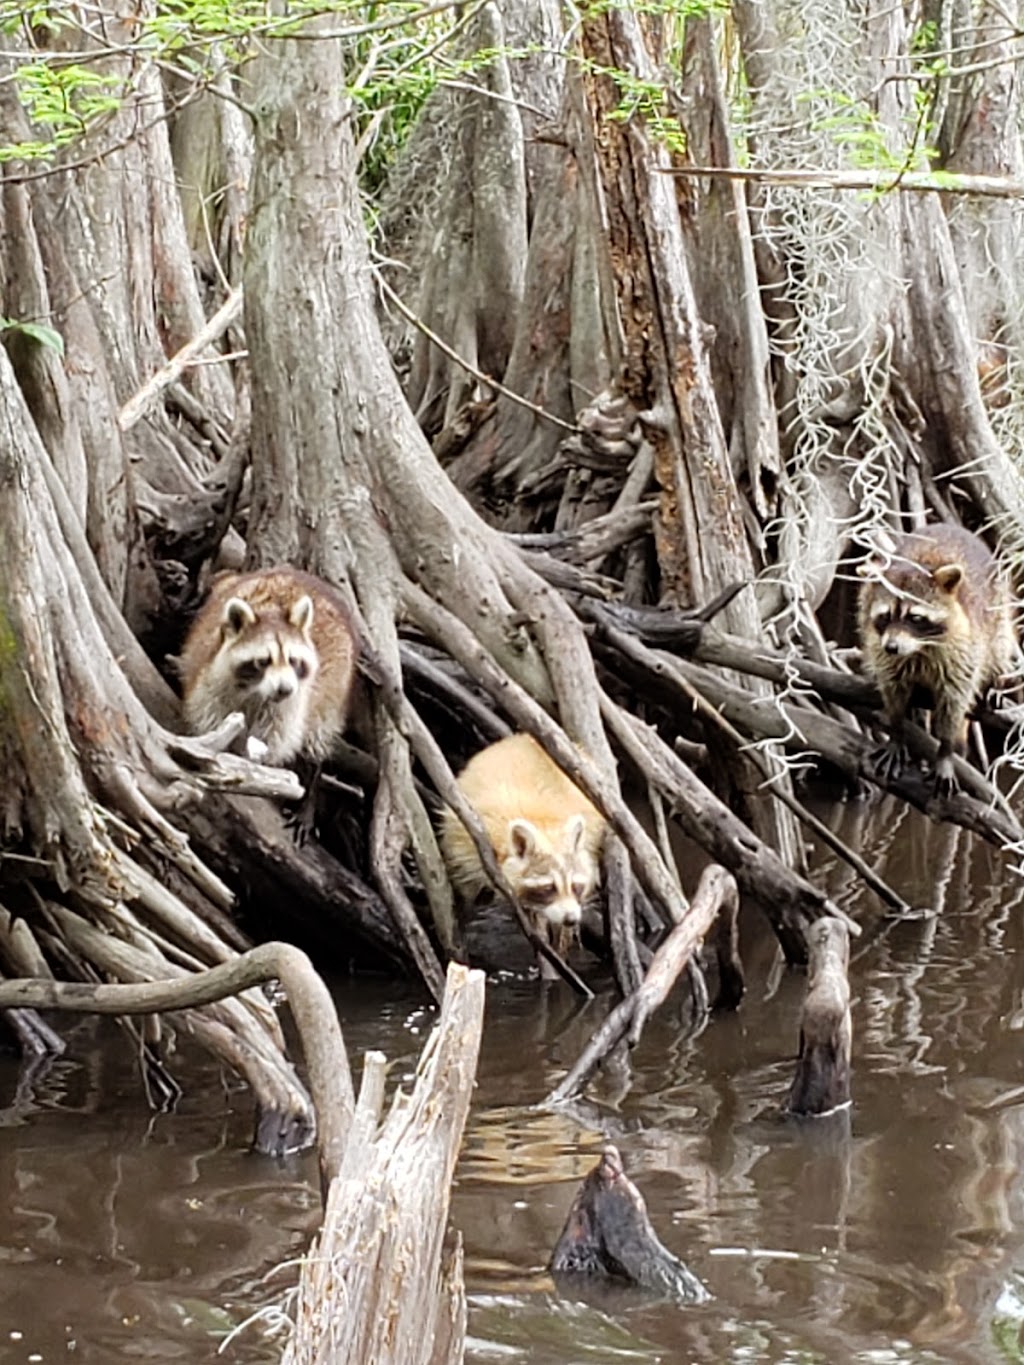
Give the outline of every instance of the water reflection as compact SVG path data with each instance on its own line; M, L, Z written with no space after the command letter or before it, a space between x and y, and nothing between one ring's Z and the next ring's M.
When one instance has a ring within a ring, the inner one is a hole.
M490 986L477 1094L453 1196L452 1221L464 1234L470 1296L470 1362L521 1361L536 1365L623 1361L721 1362L963 1362L972 1365L1024 1359L1024 1226L1020 1173L1024 1093L1019 1032L1024 1024L1023 884L976 840L886 804L838 807L827 816L915 908L915 916L893 920L831 853L819 854L816 875L865 929L853 952L854 1110L815 1124L782 1120L778 1111L793 1071L803 981L777 969L777 956L756 912L744 912L743 944L750 988L742 1009L694 1037L684 1031L685 1005L669 1003L632 1054L598 1078L584 1099L556 1113L533 1108L574 1061L608 1001L582 1009L564 988L506 976ZM225 1331L286 1294L318 1213L312 1160L277 1166L247 1154L252 1116L246 1092L225 1083L197 1051L177 1059L188 1092L177 1114L149 1116L120 1037L112 1024L81 1024L66 1057L28 1091L17 1094L18 1067L0 1058L0 1362L77 1358L212 1361ZM663 1241L710 1286L714 1302L689 1310L619 1293L579 1302L558 1296L544 1267L578 1183L608 1138L619 1146ZM387 1053L396 1085L411 1074L434 1013L418 993L386 982L345 982L337 994L353 1059L372 1046ZM220 1359L252 1365L278 1360L281 1347L256 1324L237 1335Z

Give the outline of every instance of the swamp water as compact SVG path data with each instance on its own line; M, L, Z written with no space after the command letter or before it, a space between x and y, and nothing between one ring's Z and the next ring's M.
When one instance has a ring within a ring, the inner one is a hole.
M453 1194L452 1221L465 1238L471 1365L608 1365L636 1361L682 1365L1024 1362L1024 1207L1021 1166L1024 1131L1024 881L985 845L887 803L834 809L829 817L910 902L938 914L893 924L829 854L817 862L837 901L865 927L853 949L854 1063L852 1114L804 1124L782 1121L777 1111L792 1074L804 978L776 970L770 935L747 913L743 945L749 992L738 1014L715 1019L698 1037L680 1035L681 1005L673 1000L649 1026L626 1071L604 1075L575 1109L554 1114L530 1109L572 1064L607 1005L580 1010L566 988L513 979L490 985L478 1085ZM281 1356L269 1319L249 1325L216 1354L225 1333L284 1294L318 1220L315 1162L309 1155L279 1164L248 1153L252 1114L247 1095L183 1038L176 1068L187 1094L174 1115L148 1114L126 1043L112 1023L82 1020L71 1027L69 1052L39 1081L19 1093L17 1062L0 1058L0 1363L152 1361L268 1365ZM662 1240L704 1280L715 1299L697 1309L652 1302L625 1290L563 1299L542 1270L577 1187L606 1139L617 1143ZM372 1046L387 1054L395 1081L411 1076L433 1017L419 993L387 983L345 981L337 991L352 1063Z

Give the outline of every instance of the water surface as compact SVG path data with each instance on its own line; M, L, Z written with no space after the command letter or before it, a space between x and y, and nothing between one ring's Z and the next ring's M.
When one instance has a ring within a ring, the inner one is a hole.
M1022 883L1001 857L975 841L888 804L838 808L829 818L924 915L895 924L831 855L819 858L817 875L865 929L853 955L855 1102L851 1113L802 1125L778 1117L793 1068L804 979L781 970L757 913L745 914L743 938L750 990L740 1011L687 1036L684 1001L670 1001L628 1061L597 1080L584 1101L556 1114L533 1107L573 1062L607 1007L607 998L581 1011L565 987L509 978L490 984L479 1082L453 1195L452 1220L465 1239L472 1364L564 1365L619 1362L724 1363L1024 1362L1024 1214L1019 1152L1024 1117ZM274 1321L318 1218L315 1163L308 1155L280 1165L247 1152L252 1116L247 1092L181 1037L175 1069L187 1092L176 1114L148 1113L127 1042L110 1021L82 1021L71 1027L69 1053L41 1080L19 1092L15 1059L0 1059L0 1362L153 1360L263 1365L281 1357ZM543 1270L579 1181L609 1138L618 1144L664 1242L698 1273L715 1296L710 1304L688 1310L621 1292L563 1298ZM344 981L336 990L352 1059L373 1046L386 1052L396 1081L411 1074L433 1016L419 992L394 983ZM218 1358L225 1334L262 1310L264 1315L236 1333Z

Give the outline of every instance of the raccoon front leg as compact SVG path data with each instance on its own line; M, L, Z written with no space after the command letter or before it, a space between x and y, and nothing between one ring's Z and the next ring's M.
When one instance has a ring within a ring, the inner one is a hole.
M961 788L955 772L955 755L965 753L968 728L968 719L963 707L949 698L940 698L936 703L932 720L932 732L939 745L934 767L934 789L936 796L946 798L956 795Z
M890 693L883 688L883 699L890 732L888 739L871 751L870 758L877 774L884 782L895 782L911 763L911 756L906 738L907 710L906 697L902 691Z

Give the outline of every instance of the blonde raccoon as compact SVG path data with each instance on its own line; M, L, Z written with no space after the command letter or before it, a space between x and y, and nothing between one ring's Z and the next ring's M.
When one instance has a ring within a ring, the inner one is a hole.
M897 538L890 554L874 554L858 570L866 580L859 593L858 624L865 665L879 686L891 731L891 742L879 755L880 770L888 777L898 776L908 760L904 729L910 710L922 706L932 708L931 730L940 745L933 773L937 794L950 795L958 789L953 755L965 746L969 712L986 688L1013 668L1016 650L1008 590L992 554L978 537L958 526L941 522Z
M358 648L349 615L337 594L323 581L286 565L244 574L227 574L216 578L208 598L191 624L180 658L184 716L189 729L198 734L217 727L232 711L245 715L249 736L266 746L265 762L281 766L301 756L317 762L328 756L344 731Z
M557 951L564 954L577 931L584 903L598 885L600 875L599 854L606 827L604 818L529 734L518 734L493 743L473 757L458 778L459 786L482 820L498 862L519 903L537 930L548 935ZM455 888L467 902L473 899L488 886L474 843L453 811L446 809L442 815L441 844Z

